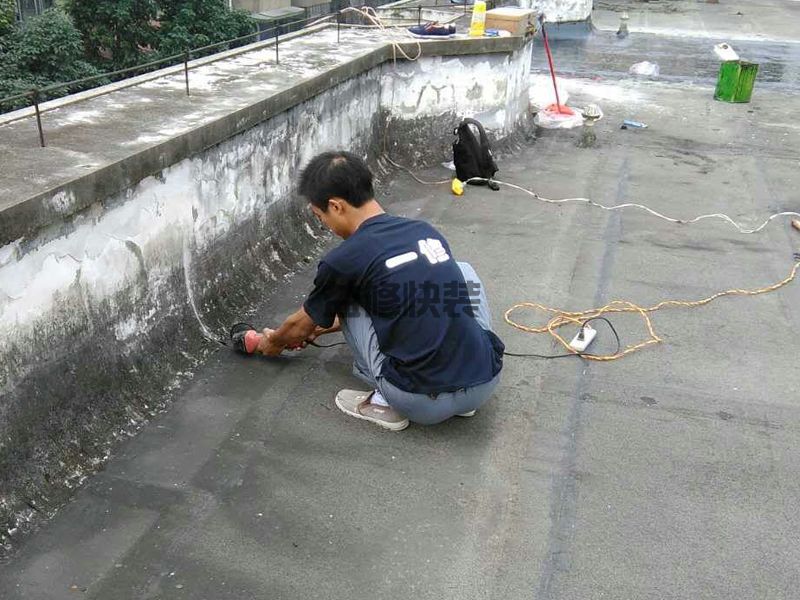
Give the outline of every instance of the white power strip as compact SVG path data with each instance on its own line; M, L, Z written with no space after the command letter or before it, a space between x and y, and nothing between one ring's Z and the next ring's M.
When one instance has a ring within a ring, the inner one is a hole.
M578 352L584 352L596 337L597 331L587 324L585 324L572 340L569 345L573 349Z

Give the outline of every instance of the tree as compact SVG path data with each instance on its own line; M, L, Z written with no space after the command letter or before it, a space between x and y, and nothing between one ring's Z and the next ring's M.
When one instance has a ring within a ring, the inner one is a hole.
M13 29L15 21L15 0L0 0L0 37L9 34Z
M57 0L56 7L28 20L20 27L13 24L13 0L0 0L0 31L9 18L3 19L11 3L10 32L0 36L0 98L26 92L35 87L42 87L141 64L157 58L181 54L187 50L243 36L256 31L255 23L246 12L229 10L224 0ZM105 83L105 79L86 85L77 84L47 97L63 95ZM0 107L0 111L27 105L27 100Z
M63 5L83 35L86 55L95 64L103 66L105 70L114 70L140 64L148 60L147 51L155 46L158 36L157 24L158 6L156 0L64 0Z
M5 97L29 91L33 89L95 75L99 72L83 58L83 39L68 16L59 9L48 9L41 15L28 19L25 23L3 38L3 48L0 52L0 97ZM51 96L58 96L77 91L88 86L77 85L59 91ZM27 105L26 100L4 107L0 106L0 110Z
M161 37L158 48L162 57L181 53L187 49L196 48L246 35L255 31L255 23L245 11L230 10L223 0L161 0Z

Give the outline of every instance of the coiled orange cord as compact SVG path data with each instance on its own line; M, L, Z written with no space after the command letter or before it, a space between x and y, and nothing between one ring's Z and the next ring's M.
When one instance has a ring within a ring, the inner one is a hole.
M721 297L728 296L755 296L775 291L787 285L795 279L800 265L799 260L793 266L789 275L781 281L769 286L752 290L742 289L730 289L699 300L690 301L674 300L667 300L650 307L643 307L627 301L616 300L602 307L576 312L572 312L546 306L538 303L526 302L515 304L505 312L504 319L507 324L517 329L530 333L538 334L547 333L556 339L569 353L578 354L560 334L556 331L565 325L574 324L581 327L589 320L611 313L638 313L644 321L649 337L645 340L610 355L581 354L582 358L598 361L609 361L616 360L651 345L657 344L663 341L655 332L650 313L666 308L673 307L694 308L706 305ZM544 326L534 327L524 325L512 319L511 314L521 309L531 309L555 315Z

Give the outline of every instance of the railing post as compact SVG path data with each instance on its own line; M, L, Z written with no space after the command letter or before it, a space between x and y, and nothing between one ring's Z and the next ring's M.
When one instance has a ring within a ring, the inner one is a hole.
M185 81L186 95L188 96L190 95L189 82L189 71L188 66L189 56L189 52L185 50L184 55L184 69Z
M279 37L280 29L278 28L276 29L275 42L275 43L276 64L280 64L279 55Z
M337 44L341 43L340 42L340 38L341 20L341 11L337 11Z
M37 123L40 145L42 148L46 146L44 137L39 104L39 92L38 88L34 88L31 92L32 100L34 104Z
M422 8L421 4L417 6L418 12L418 25L421 25L421 12Z

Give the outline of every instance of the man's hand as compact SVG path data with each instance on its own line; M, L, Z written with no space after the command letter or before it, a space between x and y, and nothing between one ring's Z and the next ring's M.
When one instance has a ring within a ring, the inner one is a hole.
M291 344L286 347L287 349L296 351L304 349L310 344L311 344L321 335L330 331L317 325L314 331L305 339L295 344Z
M312 342L322 335L326 334L330 332L329 328L324 328L316 325L314 331L307 337L303 344L307 344Z
M300 349L305 347L310 337L313 342L318 328L302 307L297 311L289 316L277 330L267 329L263 330L262 338L256 351L266 356L277 356L285 349Z
M287 348L291 350L301 350L305 348L310 344L311 344L318 338L323 335L340 331L341 329L338 316L331 327L327 328L319 326L315 326L313 331L302 341L298 343L288 345Z
M266 356L277 356L281 354L285 346L276 343L275 339L275 330L265 328L262 332L262 336L256 351L256 353Z

